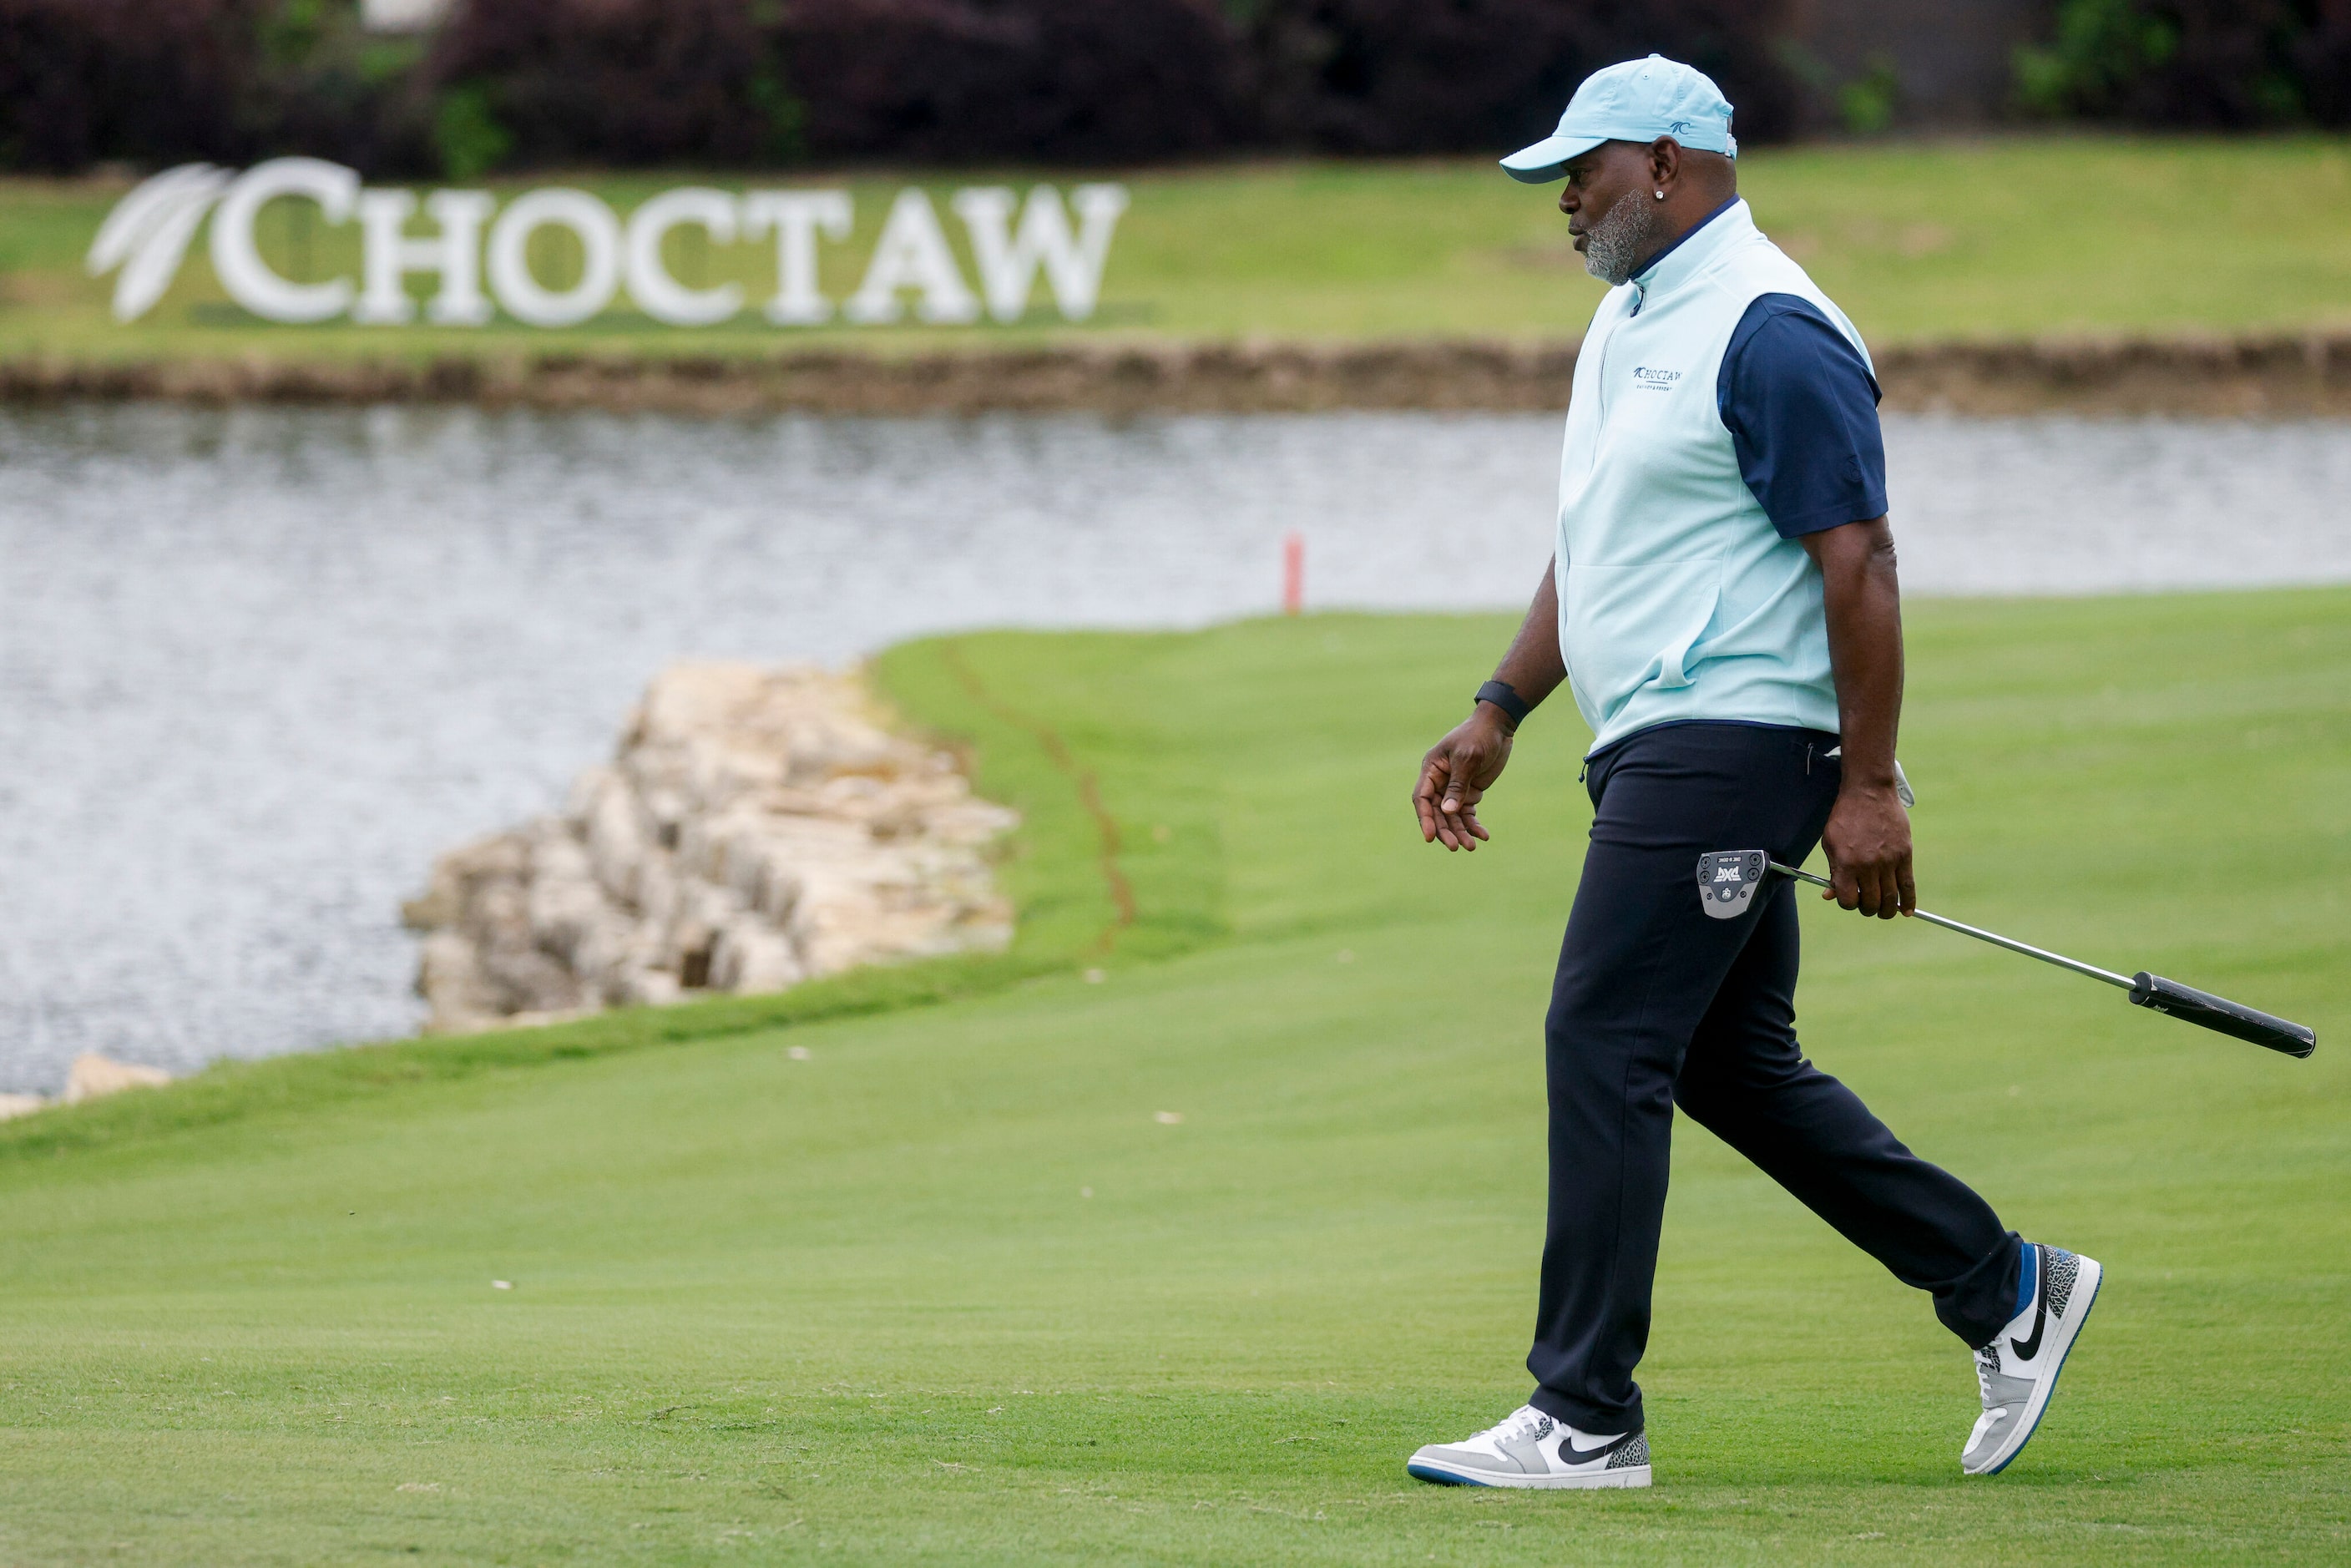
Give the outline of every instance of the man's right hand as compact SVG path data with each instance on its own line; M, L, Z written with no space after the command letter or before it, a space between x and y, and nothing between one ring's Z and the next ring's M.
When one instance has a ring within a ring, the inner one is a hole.
M1412 797L1425 841L1442 841L1449 851L1474 851L1477 841L1490 838L1477 816L1476 807L1507 765L1514 737L1511 727L1498 707L1480 702L1468 718L1449 733L1426 754Z

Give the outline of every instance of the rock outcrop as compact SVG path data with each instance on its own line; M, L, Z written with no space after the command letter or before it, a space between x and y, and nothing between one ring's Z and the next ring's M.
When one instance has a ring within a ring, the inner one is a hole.
M170 1073L155 1067L119 1061L99 1053L88 1052L77 1056L71 1064L62 1103L72 1104L140 1087L160 1087L172 1082Z
M674 666L654 681L631 720L613 762L580 774L565 810L443 855L424 895L403 907L408 925L425 934L417 988L430 1005L429 1031L448 1032L561 1018L615 1005L669 1003L698 995L775 991L854 966L1004 946L1012 936L1012 910L994 888L987 848L1018 821L1014 812L974 797L955 758L890 731L858 680L813 669L699 662Z
M35 1093L0 1093L0 1122L40 1112L58 1103L71 1105L135 1088L162 1086L172 1082L171 1074L160 1068L120 1061L95 1052L85 1052L73 1059L63 1094L57 1102Z

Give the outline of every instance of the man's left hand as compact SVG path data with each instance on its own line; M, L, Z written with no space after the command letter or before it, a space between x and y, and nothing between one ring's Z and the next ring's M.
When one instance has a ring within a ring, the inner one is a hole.
M1891 782L1882 786L1848 786L1840 792L1822 839L1830 864L1832 886L1821 896L1834 899L1844 908L1885 919L1917 911L1909 821Z

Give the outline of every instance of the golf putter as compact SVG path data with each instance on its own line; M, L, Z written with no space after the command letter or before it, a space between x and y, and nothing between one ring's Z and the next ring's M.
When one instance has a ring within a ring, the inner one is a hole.
M2316 1048L2314 1030L2144 971L2129 977L1920 909L1913 912L1916 918L2126 990L2132 1003L2300 1059L2311 1056ZM1771 861L1765 851L1745 850L1708 852L1699 858L1697 873L1701 904L1707 915L1717 919L1736 919L1750 911L1757 891L1770 876L1779 875L1825 888L1832 886L1827 879Z

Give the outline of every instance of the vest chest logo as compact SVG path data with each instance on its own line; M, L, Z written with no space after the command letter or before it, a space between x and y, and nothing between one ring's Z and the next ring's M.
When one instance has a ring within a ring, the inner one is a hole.
M1662 392L1670 392L1681 378L1682 371L1646 366L1635 366L1632 371L1634 384L1637 389Z

